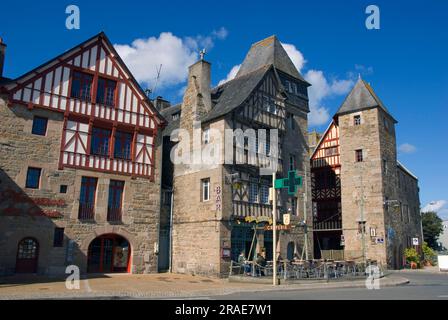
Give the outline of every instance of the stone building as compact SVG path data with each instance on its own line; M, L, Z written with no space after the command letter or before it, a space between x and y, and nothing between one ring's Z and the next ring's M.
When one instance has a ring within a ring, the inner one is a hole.
M101 33L16 79L0 78L0 274L23 273L55 274L64 273L67 265L77 265L81 272L103 273L116 272L144 273L157 271L157 257L160 202L160 152L156 151L164 121L131 74L104 33ZM0 62L2 67L5 46L0 43Z
M272 185L272 171L259 171L274 164L278 164L277 177L286 177L289 170L296 170L304 179L304 185L293 198L285 190L279 191L277 220L281 225L283 214L291 214L291 224L281 226L277 251L284 258L291 258L295 254L306 256L304 250L304 228L299 225L303 218L304 207L310 208L309 171L309 155L307 138L308 84L300 75L277 38L273 36L252 45L235 78L212 89L210 82L211 64L202 59L189 68L188 85L181 104L165 108L161 112L169 123L164 132L164 157L173 156L191 157L191 161L171 162L164 158L162 186L168 194L173 191L173 203L167 200L164 212L171 213L168 206L172 206L171 222L160 228L173 231L164 233L168 244L172 272L220 275L228 273L230 261L236 260L242 250L248 258L258 253L265 253L268 260L273 257L272 222L272 206L269 199L269 189ZM307 246L311 254L312 242L311 235ZM278 129L278 137L273 133ZM230 139L225 138L230 131Z
M318 143L311 156L314 251L316 257L329 257L359 260L366 259L376 260L390 268L401 268L405 262L403 253L405 248L413 246L413 238L417 238L420 246L422 242L422 228L421 223L418 179L397 160L395 125L396 121L368 83L360 78L347 97ZM310 135L311 140L316 138Z

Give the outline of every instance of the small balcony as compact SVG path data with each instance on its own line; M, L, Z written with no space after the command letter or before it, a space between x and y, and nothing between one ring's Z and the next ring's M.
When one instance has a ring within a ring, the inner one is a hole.
M313 222L313 229L316 231L325 231L342 230L342 220L326 220L320 221L315 219Z
M122 208L118 206L110 206L109 204L107 212L107 221L109 222L113 222L117 223L122 222Z
M81 203L79 204L78 219L81 220L94 220L95 213L94 210L94 204L92 203Z

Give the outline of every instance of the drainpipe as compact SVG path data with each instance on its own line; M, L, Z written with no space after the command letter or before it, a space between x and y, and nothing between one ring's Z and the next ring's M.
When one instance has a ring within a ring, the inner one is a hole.
M174 195L174 189L172 189L171 192L170 214L170 220L169 239L170 243L169 248L169 272L172 273L172 261L173 257L172 252L173 243L172 241L173 235L172 237L173 229L173 215Z

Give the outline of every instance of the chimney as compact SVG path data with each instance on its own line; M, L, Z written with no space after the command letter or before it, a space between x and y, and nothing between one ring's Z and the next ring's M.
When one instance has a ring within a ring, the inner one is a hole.
M6 48L6 44L4 43L2 38L0 38L0 79L3 75L3 71L5 55Z
M171 106L171 103L163 98L164 97L158 96L154 101L153 99L153 103L156 108L156 109L160 111L165 109Z
M211 64L202 59L189 67L188 82L187 88L184 95L182 106L181 118L183 117L185 121L188 121L187 127L191 126L192 121L200 120L198 119L207 113L211 110L211 87L210 89L211 81Z

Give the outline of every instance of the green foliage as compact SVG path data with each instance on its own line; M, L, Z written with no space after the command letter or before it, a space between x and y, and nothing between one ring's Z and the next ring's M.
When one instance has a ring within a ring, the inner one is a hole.
M420 261L420 259L418 253L415 248L407 248L404 250L404 254L408 263L414 262L418 264Z
M436 258L437 256L435 252L432 248L430 248L426 242L424 242L422 248L424 256L424 261L427 262L432 263L430 264L435 265L436 263Z
M442 219L438 216L436 212L423 212L422 215L422 224L423 228L424 240L430 248L437 250L438 247L437 240L439 236L443 231L443 226Z

